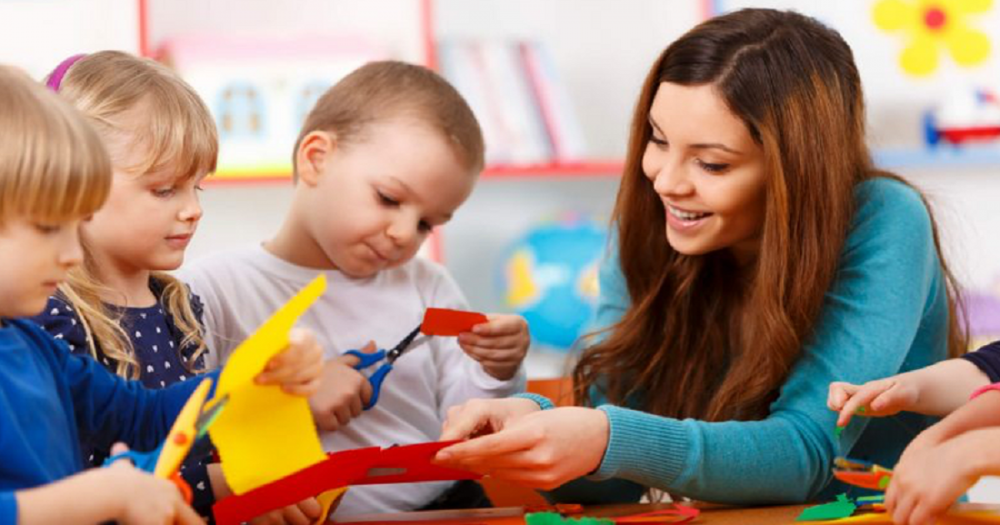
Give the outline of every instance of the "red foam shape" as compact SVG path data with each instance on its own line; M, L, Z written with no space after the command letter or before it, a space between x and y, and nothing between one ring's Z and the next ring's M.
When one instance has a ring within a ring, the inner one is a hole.
M672 508L615 518L614 522L619 525L646 523L685 523L694 519L699 516L701 510L675 503Z
M471 331L472 327L488 321L487 317L482 313L436 308L427 308L420 330L425 334L437 336L456 336L463 332Z
M429 463L437 451L457 442L449 441L385 448L373 447L330 453L325 460L295 473L237 496L231 496L217 502L212 509L218 525L237 525L270 511L288 506L330 490L346 486L431 481L448 481L481 478L477 473L437 466ZM371 473L372 469L387 470L389 474Z

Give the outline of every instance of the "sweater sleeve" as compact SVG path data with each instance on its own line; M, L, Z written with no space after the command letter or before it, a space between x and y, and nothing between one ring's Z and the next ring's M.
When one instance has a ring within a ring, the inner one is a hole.
M876 185L860 200L858 212L841 257L841 264L812 335L770 409L769 417L759 421L710 422L672 419L607 404L599 407L610 420L610 439L603 460L593 479L621 478L697 499L736 504L804 502L817 495L831 479L830 465L837 449L832 432L837 415L825 407L828 385L836 379L858 383L898 373L911 353L926 310L940 303L944 289L929 216L919 196L911 190L889 182ZM602 321L608 323L628 305L615 259L614 266L602 271ZM850 450L869 421L861 417L845 434L840 444ZM940 309L936 309L938 325L947 326L947 309L942 323ZM781 482L761 483L761 479Z
M18 519L18 509L15 491L5 490L0 492L0 525L17 525Z
M972 352L962 355L961 357L973 363L987 375L991 383L995 383L1000 382L1000 341L994 341Z
M72 354L56 342L56 355L68 384L73 401L77 423L81 436L92 436L100 442L122 441L139 451L153 450L164 439L178 413L201 381L207 377L218 380L219 372L200 376L157 390L146 389L137 381L129 381L112 374L90 357ZM94 435L100 432L110 432L108 436Z

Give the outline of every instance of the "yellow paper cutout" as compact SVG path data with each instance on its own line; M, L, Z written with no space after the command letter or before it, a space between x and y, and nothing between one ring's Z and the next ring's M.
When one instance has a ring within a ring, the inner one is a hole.
M219 452L226 481L233 493L238 495L296 472L326 458L315 427L307 399L285 393L276 385L256 385L254 379L272 358L289 345L289 332L296 321L326 290L326 278L321 274L281 308L235 350L221 374L215 396L220 398L228 393L228 403L210 429L211 438Z

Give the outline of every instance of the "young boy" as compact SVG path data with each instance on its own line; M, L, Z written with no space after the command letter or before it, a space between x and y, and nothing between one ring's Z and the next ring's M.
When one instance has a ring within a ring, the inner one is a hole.
M325 93L306 119L294 151L295 192L292 206L277 236L258 247L203 258L184 270L183 278L204 300L210 367L224 363L233 347L292 292L323 271L331 282L327 293L301 320L316 331L329 356L321 390L311 401L327 451L436 441L448 408L475 397L504 397L524 389L522 363L530 342L526 321L514 315L490 315L488 321L454 339L433 337L412 346L396 363L384 382L376 405L361 415L372 391L366 377L353 369L355 358L337 357L374 339L381 348L389 348L420 324L426 307L469 309L459 289L441 266L414 255L431 230L446 223L470 194L483 164L483 141L479 125L463 98L445 81L428 69L398 62L378 62L359 68ZM452 507L482 505L482 493L475 484L426 483L406 485L356 487L347 493L337 515L415 510L437 502Z

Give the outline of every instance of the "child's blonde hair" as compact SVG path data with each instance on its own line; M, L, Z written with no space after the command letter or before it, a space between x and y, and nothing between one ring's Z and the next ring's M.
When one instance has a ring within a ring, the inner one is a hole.
M111 165L107 153L98 136L72 107L19 70L8 66L0 66L0 128L4 136L0 143L0 212L0 227L13 218L26 218L44 223L59 223L88 216L100 208L109 195L111 180Z
M88 118L105 141L130 139L129 149L142 148L149 152L149 158L136 166L117 165L121 170L138 176L167 167L176 168L180 179L187 179L215 171L218 152L218 136L214 122L205 104L192 88L168 68L156 62L116 51L102 51L82 58L73 63L58 82L58 90ZM120 323L120 316L113 313L100 298L111 292L98 281L93 257L84 242L84 264L70 275L67 283L60 290L82 319L93 356L98 357L98 350L115 363L116 372L124 377L138 378L141 371L130 340ZM189 292L184 284L167 273L154 272L152 278L162 286L161 301L176 325L185 336L177 352L194 344L195 351L183 361L192 372L197 359L206 349L198 320L191 307ZM130 124L122 117L142 104L141 125Z
M302 127L293 152L293 176L297 178L296 156L303 139L312 131L328 131L334 133L341 144L363 139L367 126L382 121L402 116L414 118L428 125L451 143L455 153L470 170L478 173L483 168L485 146L480 126L470 107L454 87L438 74L424 67L397 61L380 61L366 64L346 76L322 95L308 115Z

